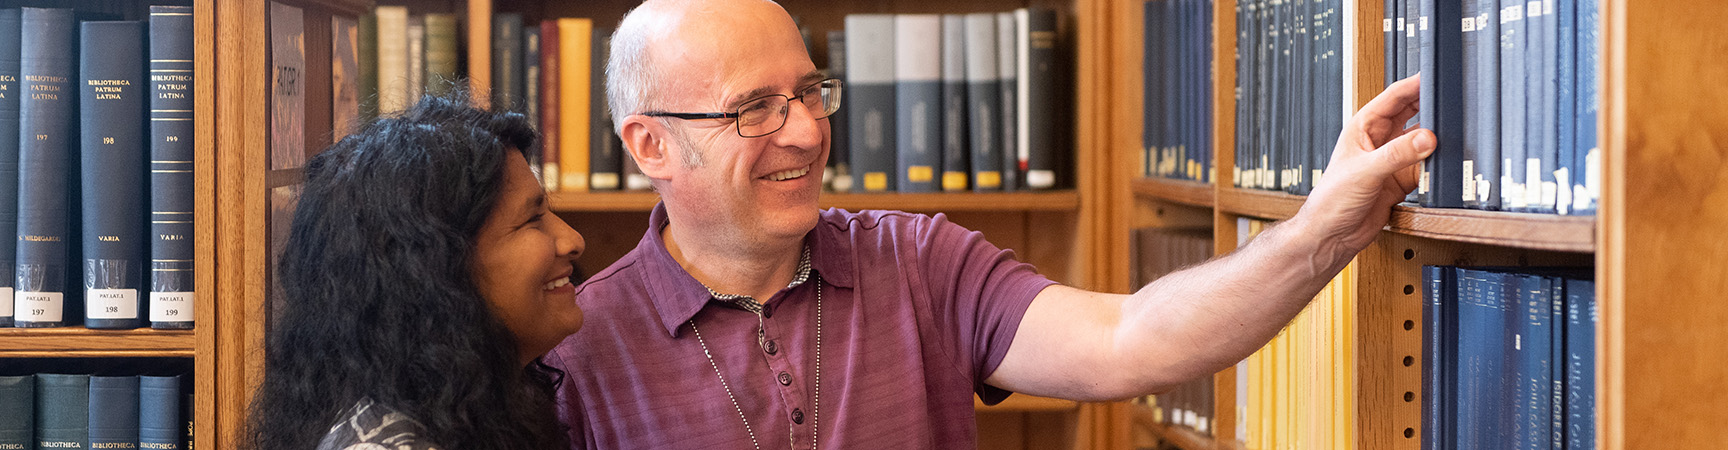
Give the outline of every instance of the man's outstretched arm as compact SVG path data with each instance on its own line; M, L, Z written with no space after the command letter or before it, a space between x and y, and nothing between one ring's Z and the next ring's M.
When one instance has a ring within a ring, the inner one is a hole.
M1179 383L1231 366L1260 348L1305 307L1324 285L1376 236L1388 220L1390 209L1417 186L1416 164L1435 149L1432 132L1402 127L1419 109L1417 76L1393 84L1345 123L1324 179L1317 185L1297 215L1260 235L1253 243L1217 260L1168 275L1130 295L1104 294L1060 286L1048 287L1033 301L1020 324L1008 353L987 382L994 386L1028 394L1082 400L1114 400L1167 390Z

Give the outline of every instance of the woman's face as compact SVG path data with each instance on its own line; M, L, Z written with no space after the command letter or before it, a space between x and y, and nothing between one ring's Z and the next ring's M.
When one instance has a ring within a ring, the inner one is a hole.
M509 151L504 173L504 183L497 203L477 236L473 271L480 293L518 340L524 365L550 350L564 338L582 327L583 314L575 302L575 285L570 282L574 262L582 252L585 244L582 236L549 210L545 193L533 176L523 155L516 151Z

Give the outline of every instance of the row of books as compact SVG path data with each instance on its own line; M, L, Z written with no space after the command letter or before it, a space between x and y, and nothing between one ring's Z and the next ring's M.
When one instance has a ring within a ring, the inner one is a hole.
M1386 0L1387 73L1405 76L1421 72L1423 106L1416 121L1435 132L1440 148L1425 164L1417 198L1424 206L1592 215L1600 192L1600 161L1596 125L1598 102L1596 87L1600 19L1598 2L1571 0Z
M1357 277L1357 265L1351 262L1267 345L1236 366L1237 435L1246 448L1322 448L1345 449L1354 448L1356 383L1354 351L1356 332L1356 296L1351 281ZM1245 243L1271 224L1241 217L1238 221L1238 241Z
M1211 229L1155 228L1134 229L1130 245L1135 254L1131 271L1133 285L1139 288L1180 269L1207 261L1213 254ZM1170 391L1141 399L1143 403L1153 408L1155 420L1174 426L1186 427L1202 434L1212 434L1212 427L1216 422L1214 400L1214 379L1208 376L1185 383Z
M132 449L169 450L191 449L192 437L192 389L189 376L177 375L164 376L138 375L106 376L102 375L40 373L17 376L0 376L0 449Z
M831 189L837 191L888 192L987 191L1039 190L1072 185L1063 136L1070 121L1061 95L1066 92L1057 32L1058 18L1055 10L1033 7L998 13L946 14L858 14L845 17L845 30L828 33L831 73L847 82L842 111L832 118Z
M1209 0L1153 0L1144 3L1144 118L1141 174L1145 176L1181 179L1209 183L1213 181L1212 102L1212 24L1213 2Z
M1300 195L1308 194L1327 166L1345 115L1342 23L1344 10L1342 0L1244 0L1237 3L1236 14L1237 31L1235 101L1235 183L1237 187L1283 191Z
M1595 448L1595 325L1598 320L1594 284L1585 272L1554 270L1428 266L1424 269L1425 297L1422 434L1424 449L1483 448L1540 449L1559 448Z
M148 21L80 21L74 9L29 8L0 10L0 147L0 208L0 233L13 233L18 239L0 241L0 326L53 327L82 322L88 328L138 328L148 322L154 328L191 328L193 324L193 31L191 7L151 6Z

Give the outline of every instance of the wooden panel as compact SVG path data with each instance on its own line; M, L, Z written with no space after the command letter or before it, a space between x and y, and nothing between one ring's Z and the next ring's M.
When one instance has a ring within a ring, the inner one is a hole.
M1606 0L1603 8L1605 69L1602 73L1601 143L1606 151L1603 197L1600 210L1604 227L1598 288L1600 311L1598 350L1599 445L1606 449L1681 448L1718 440L1728 415L1720 400L1728 397L1728 306L1721 298L1728 289L1723 267L1728 264L1728 240L1721 236L1728 219L1728 123L1728 91L1716 82L1728 77L1728 40L1698 33L1728 24L1728 2L1704 0L1662 2Z
M195 283L194 316L195 328L203 331L195 333L195 355L193 371L194 397L193 419L195 423L216 424L220 397L217 380L219 371L217 343L220 330L217 318L217 275L216 178L216 89L215 64L217 28L214 0L194 0L194 69L196 77L194 83L195 146L194 151L194 273ZM215 426L195 427L193 443L203 442L204 448L216 447Z
M1191 181L1146 177L1132 179L1131 187L1135 195L1139 197L1149 197L1194 206L1211 208L1214 203L1214 186L1210 184Z
M266 257L266 204L265 174L268 166L270 93L268 71L270 50L266 26L269 1L254 0L226 2L216 11L215 59L223 63L215 66L216 151L224 156L217 158L216 208L222 215L215 233L222 246L217 253L216 297L229 300L216 303L216 375L199 380L214 379L215 405L215 418L200 430L212 428L207 442L226 443L237 439L262 363L256 352L263 333L256 310L264 296Z
M1432 240L1394 233L1384 232L1355 259L1358 267L1355 356L1357 365L1356 436L1359 449L1419 449L1421 400L1422 336L1424 326L1422 296L1424 286L1421 270L1423 265L1587 267L1592 263L1592 255L1548 252ZM1414 363L1407 366L1403 363L1408 356ZM1406 393L1415 400L1405 402Z
M1461 209L1422 208L1401 205L1394 208L1389 223L1391 231L1429 238L1521 248L1589 253L1595 250L1595 217L1482 211Z
M1264 190L1223 187L1218 190L1216 201L1218 210L1225 212L1271 220L1284 220L1294 216L1305 200L1304 196L1293 195L1281 192Z
M173 353L177 356L190 356L197 343L193 330L157 330L146 328L131 330L93 330L80 327L59 328L0 328L0 357L14 357L20 352L125 351L144 351Z
M493 8L493 0L467 0L467 13L463 24L466 28L467 46L465 54L467 73L470 83L471 98L475 106L482 108L489 108L490 104L489 96L491 87L491 27Z

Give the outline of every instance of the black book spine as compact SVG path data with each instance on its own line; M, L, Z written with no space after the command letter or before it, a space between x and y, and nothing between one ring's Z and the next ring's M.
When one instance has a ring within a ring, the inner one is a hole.
M19 9L0 9L0 233L16 236L18 212L19 104L20 86L18 82L20 75L21 18ZM0 276L0 327L13 327L13 276ZM0 274L13 274L17 253L17 241L10 239L0 240Z
M1021 167L1018 163L1018 154L1021 146L1020 137L1019 113L1023 91L1019 87L1019 61L1022 56L1019 49L1023 41L1020 37L1022 25L1016 18L1017 14L1011 11L997 14L999 80L1000 130L1000 186L1002 191L1013 191L1019 189Z
M69 271L69 227L73 205L72 155L77 93L74 84L77 80L75 23L71 9L24 8L21 14L20 70L24 95L20 97L20 113L17 264L15 268L15 325L21 327L52 327L65 325L65 316L72 315L66 297Z
M90 449L138 449L140 434L140 385L138 376L91 376L89 383L89 417Z
M191 329L194 324L194 192L195 178L193 172L194 147L193 34L192 8L180 6L151 6L150 18L150 215L149 314L147 318L155 329Z
M183 423L181 416L181 376L140 376L139 381L138 412L138 432L139 448L150 450L183 450Z
M1426 450L1443 449L1447 431L1442 425L1443 403L1442 393L1447 389L1443 383L1443 353L1441 348L1444 337L1441 333L1444 325L1441 312L1449 294L1455 293L1456 283L1448 283L1453 269L1443 266L1424 266L1425 298L1425 318L1422 331L1424 359L1421 373L1423 388L1421 419L1422 433L1421 448Z
M522 16L517 13L500 13L493 16L492 33L492 74L493 90L492 101L495 108L515 111L523 108L523 84L525 80L522 74Z
M941 153L942 153L940 186L943 191L956 192L968 190L971 169L967 112L966 51L966 19L964 15L950 14L942 16L941 47L942 73L941 99L942 129Z
M1419 113L1423 117L1422 125L1433 131L1437 139L1437 150L1427 158L1426 170L1428 190L1423 206L1456 208L1463 206L1463 178L1461 174L1464 149L1464 113L1463 67L1462 3L1457 1L1435 0L1421 0L1425 9L1418 25L1423 47L1421 89L1422 98L1429 99Z
M620 147L615 144L605 91L604 76L592 76L590 83L590 126L589 130L590 162L589 189L594 190L619 190L622 186L623 155ZM590 44L591 65L590 69L592 74L604 74L605 67L610 46L611 29L604 27L594 27Z
M23 375L21 376L0 376L0 450L29 450L35 447L34 435L35 411L35 375Z
M90 439L89 415L90 387L90 376L73 374L36 374L35 406L37 417L35 431L37 449L86 449Z
M82 173L81 184L83 275L86 303L86 327L94 329L125 329L141 327L140 303L143 272L145 183L144 174L145 142L144 23L136 21L82 22L80 64L82 69L79 86Z
M846 100L843 96L841 109L827 119L830 130L830 150L825 171L826 185L831 191L844 192L851 190L852 182L849 148L850 138L849 116L847 112ZM829 77L846 81L846 33L842 30L832 30L827 33L829 58Z

